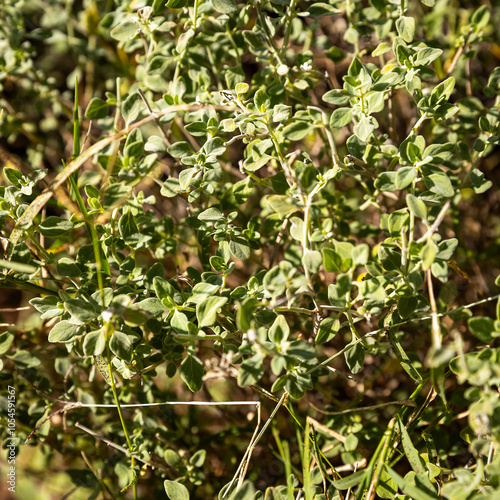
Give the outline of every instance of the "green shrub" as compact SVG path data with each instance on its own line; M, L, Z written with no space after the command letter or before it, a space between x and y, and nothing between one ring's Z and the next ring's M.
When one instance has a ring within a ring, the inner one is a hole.
M0 189L1 287L20 290L30 307L14 327L3 309L5 323L0 338L2 381L16 390L16 437L30 442L18 448L18 463L32 483L63 494L43 476L63 470L84 498L116 498L120 491L135 498L330 499L338 498L487 499L499 494L500 381L500 300L495 311L499 271L498 194L493 167L498 163L500 80L498 34L499 10L437 0L347 2L188 0L71 3L54 0L49 9L34 0L4 1L0 61L1 150L4 182ZM27 445L40 450L40 465L23 463ZM10 408L6 391L2 408Z

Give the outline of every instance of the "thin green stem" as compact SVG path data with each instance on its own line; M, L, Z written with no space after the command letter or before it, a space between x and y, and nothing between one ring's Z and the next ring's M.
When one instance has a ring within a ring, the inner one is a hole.
M123 415L118 396L115 382L112 370L111 361L111 355L110 350L108 345L107 348L107 362L110 379L111 386L115 402L119 416L120 420L131 456L131 467L134 475L132 483L133 490L134 500L137 500L137 492L135 464L135 458L133 455L134 450Z
M281 57L274 43L274 39L269 32L267 24L263 18L262 13L260 8L256 6L256 10L259 22L265 35L267 39L270 50L273 55L276 59L279 65L283 65Z
M354 28L352 24L352 7L351 0L347 0L346 3L346 12L348 23L350 28ZM354 43L354 47L355 51L354 50L354 55L356 58L359 52L359 45L357 39Z
M306 422L304 440L304 446L302 466L303 472L303 489L305 497L305 500L312 500L311 486L310 463L310 442L309 438L310 431L309 427L310 427L309 419L307 419Z
M292 23L296 16L295 11L297 0L292 0L285 16L286 20L286 26L284 39L283 44L280 50L281 56L282 58L287 49L292 29Z
M410 135L415 135L418 131L419 128L423 122L427 119L428 119L427 112L424 112L417 121L413 127L411 131Z
M235 51L237 62L238 60L238 64L240 67L242 63L241 60L241 56L240 56L238 48L234 40L232 31L231 31L229 27L229 23L226 23L226 32L227 34L234 51Z
M381 473L387 457L394 430L396 419L392 418L389 423L383 437L383 443L379 458L372 481L371 482L367 495L367 500L372 500L375 496L375 491L378 484L380 480Z
M192 22L194 30L195 29L197 28L198 8L199 4L199 0L194 0L193 17Z
M118 132L119 127L119 123L121 115L121 91L120 84L121 80L119 76L116 80L116 101L117 99L114 121L114 131ZM113 142L111 149L111 153L106 167L106 178L112 175L118 153L120 140L117 140Z
M102 274L103 272L103 264L99 239L97 232L94 225L90 219L82 198L74 178L70 175L69 179L79 207L84 219L88 233L91 239L96 263L96 272L98 285L103 308L104 306L104 282ZM109 265L106 265L106 268L109 272Z
M31 240L36 247L41 253L45 259L49 261L53 259L50 255L43 247L38 241L35 236L34 231L28 231Z

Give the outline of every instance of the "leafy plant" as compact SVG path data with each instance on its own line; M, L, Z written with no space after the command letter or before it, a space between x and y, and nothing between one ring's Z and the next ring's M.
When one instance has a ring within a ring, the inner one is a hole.
M85 1L82 5L56 1L49 11L33 1L4 2L0 64L3 183L0 187L1 287L21 290L25 314L15 326L6 319L0 338L2 380L17 389L18 436L40 450L45 470L68 468L67 477L90 498L142 497L259 499L490 498L499 491L498 349L495 345L500 329L498 214L494 167L498 161L500 84L495 27L500 11L432 0L351 2L185 0L118 2Z

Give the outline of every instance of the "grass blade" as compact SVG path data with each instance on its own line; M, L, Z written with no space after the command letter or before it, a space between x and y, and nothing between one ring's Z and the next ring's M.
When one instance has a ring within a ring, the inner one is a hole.
M309 438L310 430L310 424L308 419L306 420L304 440L303 457L302 463L303 469L303 489L305 497L305 500L313 500L311 488L310 465L310 442Z
M394 481L397 485L399 489L409 496L414 500L435 500L439 498L436 494L432 495L429 494L406 482L400 475L391 468L388 465L384 464L384 468L389 475Z
M425 467L421 458L413 444L409 435L401 419L398 419L399 429L400 430L402 443L405 454L409 462L411 467L416 474L421 484L430 492L435 493L435 490L430 480L427 475Z
M410 377L417 382L422 382L422 377L402 347L400 342L397 339L394 334L394 330L391 328L387 328L387 337L393 351L396 357L403 368Z

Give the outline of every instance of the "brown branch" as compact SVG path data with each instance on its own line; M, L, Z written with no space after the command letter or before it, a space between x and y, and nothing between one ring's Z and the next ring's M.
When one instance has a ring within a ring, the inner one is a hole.
M457 64L459 59L465 48L469 38L473 31L473 28L471 27L465 37L464 41L457 50L453 59L448 69L447 70L446 77L448 77L454 70Z
M75 403L64 407L50 414L45 418L31 431L26 440L25 443L28 443L37 430L48 420L52 418L52 417L64 412L71 411L71 410L76 408L81 407L81 403Z
M61 403L68 404L76 405L81 404L78 402L70 401L61 399L51 395L41 389L33 384L16 366L15 368L16 372L31 386L38 392L50 399Z

